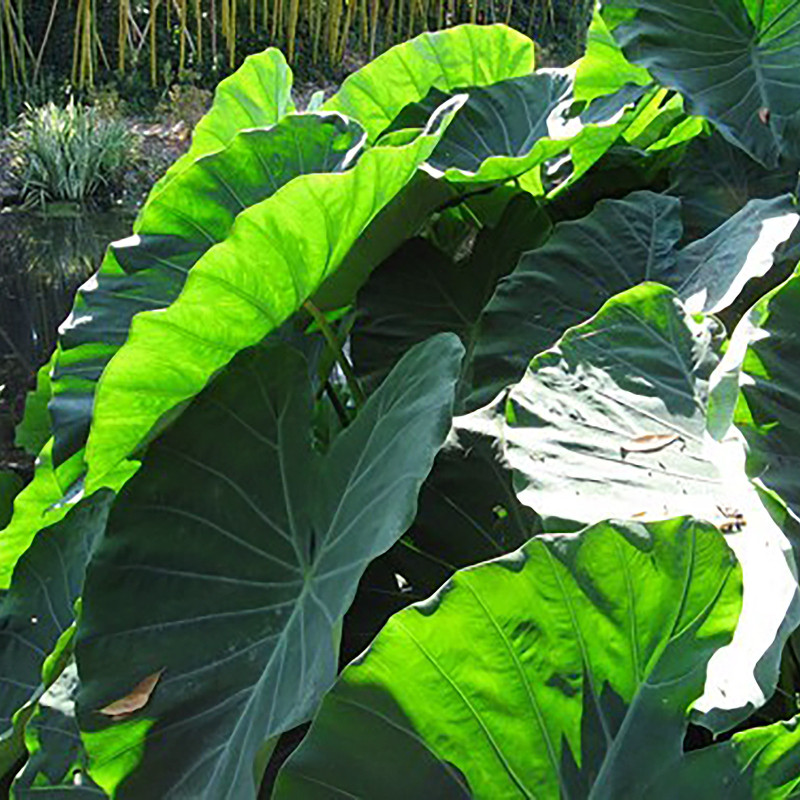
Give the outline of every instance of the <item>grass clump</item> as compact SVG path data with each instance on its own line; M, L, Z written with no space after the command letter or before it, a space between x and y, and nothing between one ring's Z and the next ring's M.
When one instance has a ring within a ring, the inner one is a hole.
M29 206L43 206L53 202L67 202L83 204L94 198L108 197L123 174L132 153L134 138L124 121L104 116L96 107L82 106L71 99L64 108L50 102L38 108L27 107L10 135L15 155L15 183L24 203Z

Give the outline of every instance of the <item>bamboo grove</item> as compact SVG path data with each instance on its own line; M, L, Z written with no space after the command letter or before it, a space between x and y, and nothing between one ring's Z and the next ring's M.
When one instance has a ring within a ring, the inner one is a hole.
M103 75L139 73L155 88L166 74L184 75L187 70L221 73L232 71L247 53L273 44L284 49L290 63L311 64L334 70L341 65L347 46L369 56L419 32L444 28L462 22L507 22L531 35L544 35L558 23L572 30L581 27L591 0L374 0L0 0L0 87L6 92L36 84L46 63L55 64L74 87L83 89L95 86ZM55 32L62 29L61 42ZM35 26L29 20L35 14Z

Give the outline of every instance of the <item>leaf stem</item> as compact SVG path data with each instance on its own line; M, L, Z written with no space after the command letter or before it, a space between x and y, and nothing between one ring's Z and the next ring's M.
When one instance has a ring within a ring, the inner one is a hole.
M355 402L357 408L362 407L366 399L365 395L356 376L352 366L343 351L336 335L322 312L314 304L311 300L306 300L303 305L318 325L342 370Z
M329 380L326 380L324 386L324 392L328 397L343 428L346 428L350 422L347 412Z

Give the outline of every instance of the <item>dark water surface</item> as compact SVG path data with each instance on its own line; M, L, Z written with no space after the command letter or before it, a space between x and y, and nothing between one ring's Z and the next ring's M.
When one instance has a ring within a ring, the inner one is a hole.
M12 358L27 369L35 369L47 360L54 347L59 325L68 314L77 288L98 268L107 244L130 234L132 215L112 212L74 215L47 215L18 212L0 213L0 358Z
M26 391L34 387L37 369L48 360L55 346L59 327L70 311L76 291L99 266L108 243L130 234L133 214L116 212L49 215L13 211L0 213L0 471L5 467L15 468L20 455L13 446L14 426L21 419Z

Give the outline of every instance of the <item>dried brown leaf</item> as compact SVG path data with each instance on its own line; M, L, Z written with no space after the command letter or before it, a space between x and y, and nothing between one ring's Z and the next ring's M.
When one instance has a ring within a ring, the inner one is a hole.
M634 438L625 443L621 448L623 453L632 452L640 452L644 453L660 451L677 441L682 440L681 436L677 434L649 434Z
M102 708L99 712L115 719L125 718L134 712L144 707L147 703L164 670L163 669L148 676L138 683L128 695Z

